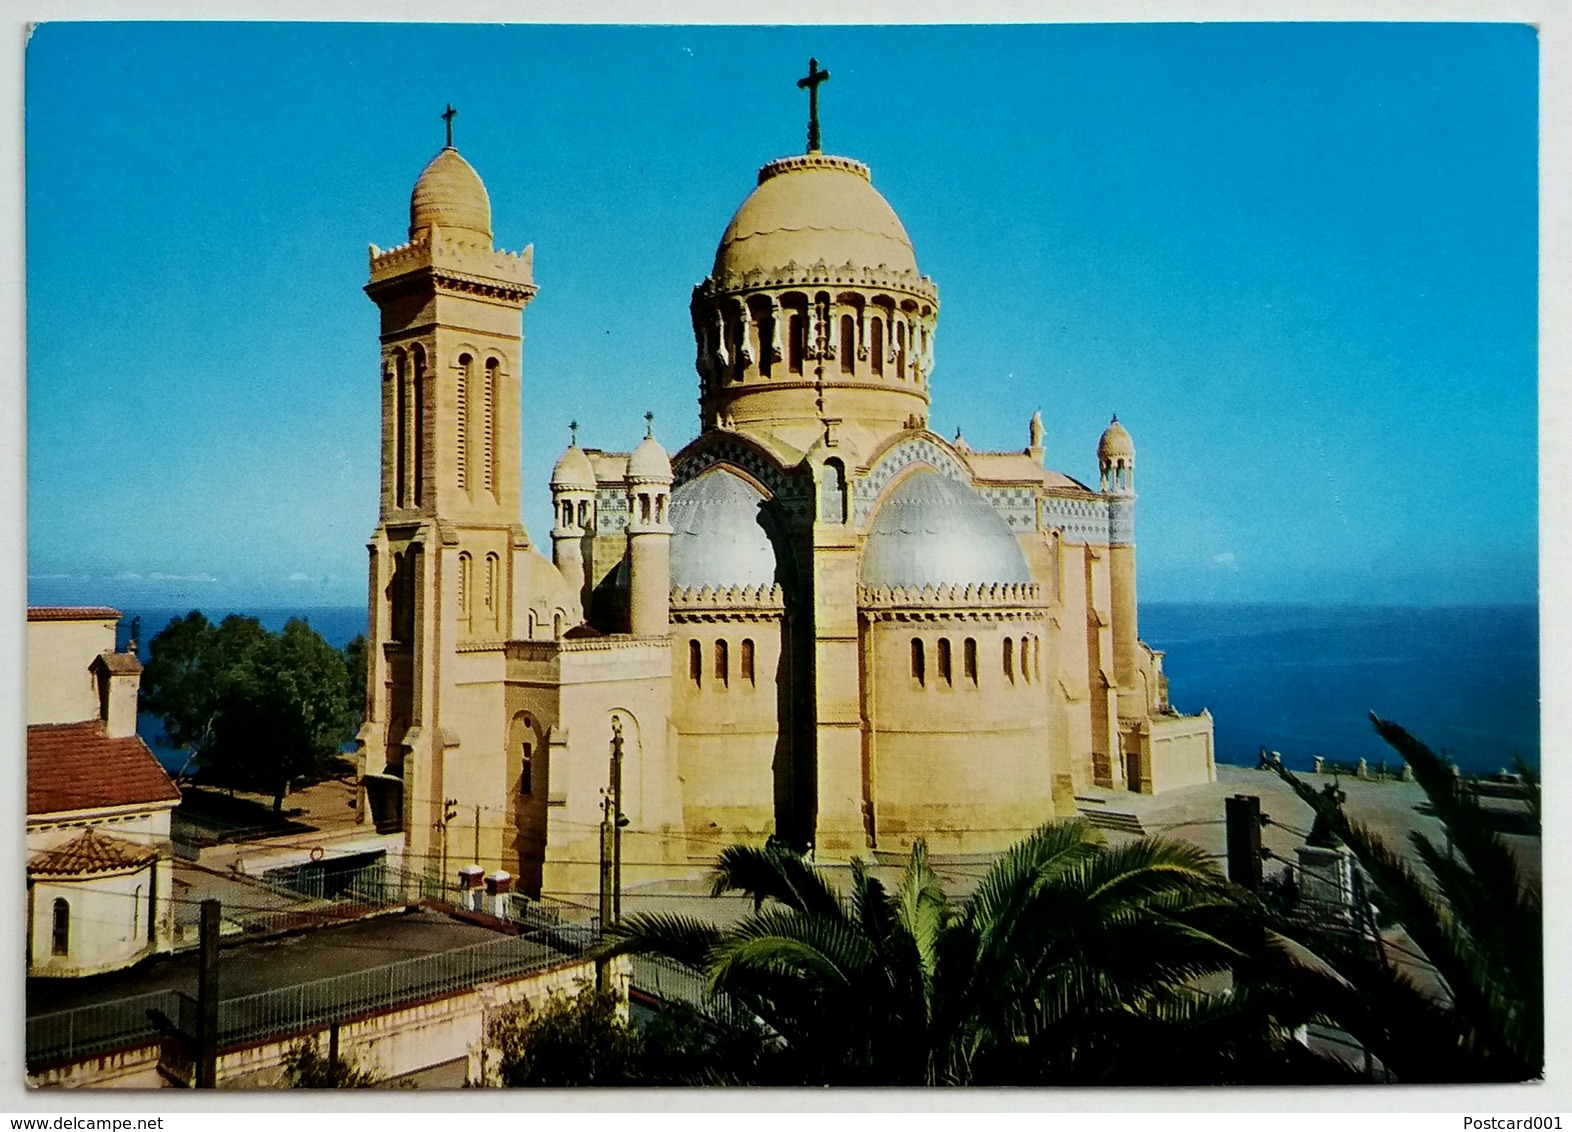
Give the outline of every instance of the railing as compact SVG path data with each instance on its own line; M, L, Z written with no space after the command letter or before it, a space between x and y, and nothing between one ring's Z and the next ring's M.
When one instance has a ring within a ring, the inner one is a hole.
M159 991L133 997L62 1011L28 1017L26 1021L25 1058L29 1067L75 1061L89 1056L148 1045L158 1040L158 1032L147 1014L150 1009L161 1011L167 1018L176 1019L179 1009L177 991Z
M660 956L644 954L631 956L633 988L663 1002L684 1004L719 1022L733 1025L748 1017L748 1013L723 992L713 994L702 971Z
M221 1047L239 1045L281 1035L318 1029L340 1020L427 999L439 998L471 989L480 984L511 979L578 957L540 940L521 935L302 984L222 1001L219 1007L219 1040Z

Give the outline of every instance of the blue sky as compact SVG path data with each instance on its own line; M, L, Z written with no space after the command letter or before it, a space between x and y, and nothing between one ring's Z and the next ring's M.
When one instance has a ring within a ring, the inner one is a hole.
M525 315L525 525L547 546L549 471L577 417L585 443L614 448L636 443L647 407L672 451L695 432L697 386L686 300L762 162L801 149L806 106L794 83L812 53L833 72L822 98L825 149L868 161L941 293L932 425L982 448L1023 446L1030 412L1043 411L1052 466L1089 480L1099 431L1117 411L1138 445L1140 578L1143 600L1528 601L1536 594L1537 39L1529 27L1506 25L1153 25L955 28L615 28L373 25L53 24L37 30L27 53L28 559L31 600L225 606L355 603L364 599L365 542L375 522L378 443L375 307L363 296L367 246L404 240L409 187L442 142L442 105L458 106L457 144L488 184L500 246L535 245L540 295Z

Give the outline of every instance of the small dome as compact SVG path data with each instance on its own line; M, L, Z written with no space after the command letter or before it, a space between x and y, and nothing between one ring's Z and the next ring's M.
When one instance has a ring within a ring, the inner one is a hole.
M630 457L627 467L627 475L630 480L651 481L670 483L673 477L669 456L659 443L651 435L647 435L634 450Z
M1129 433L1119 422L1116 414L1101 437L1098 446L1099 462L1105 462L1121 458L1131 460L1134 456L1134 448L1132 439Z
M861 569L861 582L872 586L909 586L980 583L1028 583L1032 580L1025 557L1004 519L974 489L933 471L923 468L902 482L880 507L870 526Z
M492 238L489 196L478 174L456 150L450 146L440 151L420 175L413 189L410 206L410 236L412 240L428 233L433 225L482 237L489 244Z
M714 262L713 275L741 274L751 269L775 269L793 263L805 268L821 261L833 269L850 262L857 268L884 267L918 273L912 244L897 214L872 186L867 166L847 158L809 154L780 159L760 169L758 186L743 203L724 232Z
M582 449L575 443L566 450L556 465L551 478L550 485L553 490L594 491L597 485L595 473L589 459Z
M681 485L672 494L670 512L673 533L670 552L672 585L684 587L712 586L717 587L769 585L777 581L777 558L765 527L764 498L753 486L726 470L715 469Z

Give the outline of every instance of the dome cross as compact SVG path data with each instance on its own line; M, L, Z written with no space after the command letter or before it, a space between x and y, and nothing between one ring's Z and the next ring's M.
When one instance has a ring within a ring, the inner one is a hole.
M807 89L809 93L809 108L810 112L807 139L807 152L811 154L821 152L820 127L818 113L818 86L830 78L830 72L819 69L816 58L810 57L808 75L798 80L797 85L799 89Z
M446 148L453 148L453 118L457 116L457 111L453 108L451 104L447 104L445 111L441 116L445 123L446 131Z

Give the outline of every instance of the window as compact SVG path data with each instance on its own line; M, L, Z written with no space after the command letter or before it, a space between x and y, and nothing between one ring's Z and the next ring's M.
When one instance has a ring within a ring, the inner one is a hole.
M911 644L911 676L921 686L925 686L926 680L926 671L924 647L924 643L921 638L913 638Z
M520 792L525 795L532 795L532 763L533 745L527 741L522 744Z
M485 595L485 610L493 628L498 627L500 610L499 592L500 574L500 558L494 553L488 553L486 560Z
M412 385L412 406L413 458L410 476L413 481L413 504L419 508L423 501L424 443L425 430L424 425L425 350L417 344L412 351L413 366Z
M559 611L554 614L553 621L553 638L560 640L563 632L563 613Z
M702 646L700 641L694 639L689 641L689 670L690 678L695 687L702 686Z
M1006 678L1012 685L1015 681L1014 648L1013 638L1006 637L1003 641L1003 671Z
M741 380L745 365L743 358L746 346L746 322L742 312L728 312L729 316L730 350L735 380Z
M131 937L133 943L140 933L141 921L141 914L142 886L138 885L134 890L133 899L133 919Z
M498 439L498 402L500 395L500 364L496 358L489 358L486 363L486 373L483 406L483 471L485 488L494 494L498 491L497 463L499 446Z
M470 614L470 606L472 599L472 559L468 553L460 553L458 563L458 611L461 620L467 622Z
M855 366L855 349L856 327L855 319L849 314L842 314L840 321L840 339L839 343L840 369L843 374L853 374Z
M462 491L467 491L469 482L468 455L469 399L472 358L468 353L459 356L455 384L456 420L455 434L457 487Z
M790 372L796 374L802 373L807 350L807 321L804 313L795 312L790 315L789 322L788 364Z
M745 681L751 686L755 684L755 655L754 642L750 639L745 639L741 642L739 659L740 669L740 678Z
M395 388L395 450L394 467L395 471L394 500L396 507L406 506L406 487L408 432L407 378L404 353L400 351L394 354Z
M899 380L906 380L906 326L904 320L898 320L895 324L896 366L896 374Z
M944 685L951 685L953 681L952 673L951 652L950 641L946 638L941 638L937 644L937 658L938 676Z
M56 956L66 956L69 952L70 920L70 906L65 898L56 898L53 903L52 916L52 954Z
M1033 666L1036 677L1040 682L1042 676L1041 665L1041 637L1033 637Z
M714 657L716 681L719 687L724 688L729 685L729 652L727 640L716 640Z
M846 478L843 464L839 459L831 458L825 462L820 490L820 522L844 523L846 519Z
M1020 641L1021 672L1023 680L1029 684L1033 679L1030 662L1029 639L1023 636Z
M758 368L761 375L769 378L772 374L775 331L775 318L769 314L764 314L758 320L759 348L759 357Z
M977 644L974 638L966 638L963 645L963 670L965 677L974 686L978 685L977 653Z
M884 371L884 327L882 319L875 314L870 323L870 351L872 372L877 375L882 375Z

